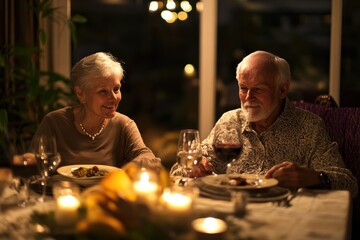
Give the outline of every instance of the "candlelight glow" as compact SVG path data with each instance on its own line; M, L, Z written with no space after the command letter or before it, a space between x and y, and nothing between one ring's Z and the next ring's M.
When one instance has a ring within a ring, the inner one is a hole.
M58 204L60 207L67 208L76 208L80 206L79 200L74 196L70 195L66 195L58 198Z
M157 179L155 179L150 176L150 171L149 173L146 169L142 169L137 182L136 183L135 181L133 186L135 191L136 192L138 197L138 201L148 203L148 204L152 204L157 201L158 197L158 193L159 187L157 183Z
M169 189L165 189L162 196L162 199L166 206L166 207L170 212L175 213L175 212L179 214L188 214L191 209L192 205L192 196L186 194L181 192L172 191Z
M64 225L69 226L73 224L77 221L78 217L78 209L80 206L80 202L75 196L71 195L62 195L64 196L59 196L56 201L56 207L55 218L56 222L60 225Z
M206 217L208 218L202 218L194 220L192 224L194 229L198 232L209 234L217 234L225 232L227 228L227 225L223 220L211 217Z

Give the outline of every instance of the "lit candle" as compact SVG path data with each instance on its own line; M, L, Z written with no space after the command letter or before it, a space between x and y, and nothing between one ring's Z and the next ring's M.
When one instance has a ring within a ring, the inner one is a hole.
M148 172L144 171L142 171L140 175L140 179L139 181L134 183L134 189L137 194L139 201L142 201L146 203L155 203L157 199L159 187L157 183L153 182L150 181L150 176Z
M54 183L52 188L55 201L56 205L55 214L55 219L57 224L61 226L68 227L70 228L75 226L75 224L78 220L78 210L80 206L80 202L78 197L79 195L79 187L75 183L67 181L60 181Z
M223 220L211 217L206 217L208 218L201 218L197 219L192 222L193 229L196 231L198 239L223 239L225 233L227 229L227 225Z
M59 225L63 225L70 226L77 222L78 218L78 209L80 205L79 201L75 196L71 195L62 195L64 196L59 196L56 200L56 210L55 217L56 221Z
M192 189L188 189L184 187L171 187L165 189L160 200L160 204L159 205L161 210L160 215L161 216L160 221L163 221L163 225L167 226L175 231L187 231L192 226L190 226L192 218L193 194L194 196Z
M183 193L165 191L163 194L162 198L168 210L179 214L185 214L190 212L192 204L192 199L190 196L182 194Z

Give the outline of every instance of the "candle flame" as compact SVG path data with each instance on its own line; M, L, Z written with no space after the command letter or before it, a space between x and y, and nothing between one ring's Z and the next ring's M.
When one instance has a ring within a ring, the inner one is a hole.
M144 173L141 173L140 177L140 181L143 182L149 182L150 177L148 173L146 172L142 172Z

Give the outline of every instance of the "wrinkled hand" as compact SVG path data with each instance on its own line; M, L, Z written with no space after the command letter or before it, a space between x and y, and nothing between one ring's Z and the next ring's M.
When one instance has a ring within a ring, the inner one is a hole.
M284 162L274 166L268 171L266 172L265 177L268 178L276 178L279 182L279 186L292 188L292 187L296 188L313 186L314 185L320 184L320 180L319 175L315 170L305 167L303 167L291 162Z
M202 157L202 158L198 164L194 166L190 174L190 177L201 177L212 174L214 170L214 169L211 163L204 157Z

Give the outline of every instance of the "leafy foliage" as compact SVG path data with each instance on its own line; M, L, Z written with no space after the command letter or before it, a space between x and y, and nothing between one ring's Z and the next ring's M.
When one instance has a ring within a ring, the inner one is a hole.
M47 41L46 31L35 24L34 32L36 40L33 45L5 45L1 47L0 54L0 92L1 96L0 103L0 153L1 161L8 158L7 153L9 148L13 145L21 145L25 146L35 132L39 123L46 113L69 104L74 100L73 96L70 92L70 80L66 77L52 71L43 71L40 67L40 60L44 55L46 50L45 45ZM75 23L82 23L87 22L85 18L79 15L75 15L69 19L59 13L58 8L52 7L52 0L35 0L31 6L26 0L23 3L38 22L45 20L62 23L65 26L69 27L74 45L76 45L75 28Z

